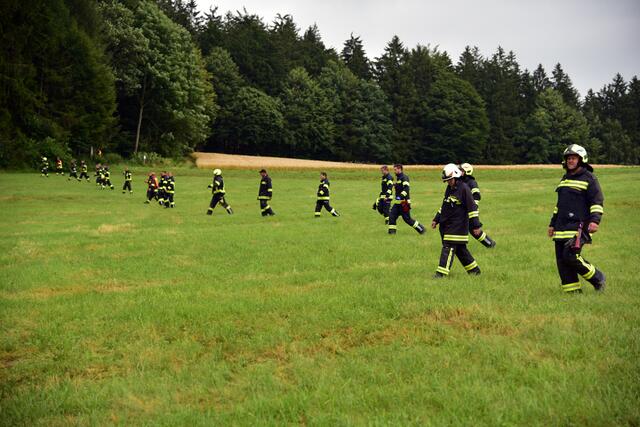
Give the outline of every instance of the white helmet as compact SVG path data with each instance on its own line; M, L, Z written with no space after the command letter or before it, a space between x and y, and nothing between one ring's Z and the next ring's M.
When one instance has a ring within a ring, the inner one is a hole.
M442 180L444 181L448 181L455 178L459 178L463 175L459 167L452 163L450 163L446 165L445 166L442 171Z
M462 163L460 166L460 168L464 171L466 175L473 175L473 172L474 170L472 165L468 163Z
M215 176L220 176L222 173L223 172L219 169L214 169L213 174Z
M587 152L585 148L581 146L576 144L572 144L567 147L564 151L563 156L563 160L564 158L565 160L568 155L578 155L581 159L583 163L588 163L588 156Z
M46 159L48 158L43 156L42 159L44 161L48 160Z

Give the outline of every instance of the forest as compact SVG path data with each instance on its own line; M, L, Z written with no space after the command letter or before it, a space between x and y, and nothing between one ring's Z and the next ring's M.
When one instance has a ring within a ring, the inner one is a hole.
M200 12L194 0L4 0L0 23L0 168L34 167L42 155L70 160L100 155L110 160L135 159L142 155L179 158L195 150L359 162L394 162L432 164L463 161L489 164L558 163L564 146L575 142L588 148L592 163L640 164L640 84L636 75L627 80L621 75L581 96L560 63L548 72L542 65L531 71L520 66L515 53L500 46L488 57L471 41L457 59L424 40L425 44L407 46L396 36L391 36L381 57L368 58L362 38L350 33L339 51L324 44L318 26L300 29L290 14L279 14L269 21L246 10Z

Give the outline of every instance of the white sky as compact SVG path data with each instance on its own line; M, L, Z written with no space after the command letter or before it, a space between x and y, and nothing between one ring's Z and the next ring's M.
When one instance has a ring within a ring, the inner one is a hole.
M466 45L478 46L485 57L491 55L500 44L506 51L513 50L521 66L532 71L541 62L549 75L554 65L559 61L583 97L590 87L597 91L619 71L627 82L634 75L640 75L640 0L540 0L536 1L514 0L400 0L396 1L386 0L317 0L198 0L199 8L205 12L213 5L218 6L218 13L241 10L245 6L248 12L257 14L270 24L277 13L292 15L301 32L316 22L326 47L333 47L339 52L351 32L363 40L366 52L370 59L379 56L393 35L398 35L405 46L411 48L418 44L437 46L447 51L455 63Z

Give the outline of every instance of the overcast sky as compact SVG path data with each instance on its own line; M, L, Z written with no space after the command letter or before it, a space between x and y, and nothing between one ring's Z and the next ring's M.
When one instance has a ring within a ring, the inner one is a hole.
M554 65L559 61L583 97L590 87L597 91L619 71L627 81L640 72L640 0L540 0L536 1L514 0L446 0L436 1L402 0L395 1L381 0L356 1L350 0L198 0L199 7L205 12L215 4L219 12L236 11L246 7L248 12L258 14L270 24L277 13L292 15L301 32L316 22L326 46L333 47L339 52L351 32L362 39L368 57L372 59L380 55L386 44L395 33L409 49L418 44L437 46L447 51L455 63L466 45L477 45L485 56L491 55L499 45L514 51L521 66L533 70L541 62L549 75Z

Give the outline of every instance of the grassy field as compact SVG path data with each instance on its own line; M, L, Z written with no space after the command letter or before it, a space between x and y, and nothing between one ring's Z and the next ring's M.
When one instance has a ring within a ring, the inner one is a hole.
M256 198L259 175L252 171L225 171L228 199L237 214L229 216L219 207L211 218L205 214L210 198L210 170L177 169L175 210L144 204L143 170L134 170L134 196L120 194L121 170L112 167L116 191L99 190L91 183L20 173L0 173L3 220L0 224L0 425L134 424L139 425L354 425L635 425L640 425L640 220L640 168L597 170L605 195L605 220L585 256L608 274L607 293L597 295L587 283L584 295L572 296L561 293L553 252L546 230L562 170L476 171L483 194L480 219L499 246L491 251L474 242L469 245L484 274L469 278L456 260L449 279L432 280L440 252L439 234L431 229L423 237L401 222L396 236L388 236L381 217L371 209L380 181L375 171L330 171L333 204L343 216L313 218L317 172L273 170L275 218L261 218ZM437 171L408 171L412 181L413 216L428 225L445 191Z

